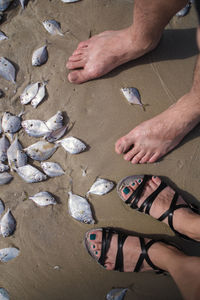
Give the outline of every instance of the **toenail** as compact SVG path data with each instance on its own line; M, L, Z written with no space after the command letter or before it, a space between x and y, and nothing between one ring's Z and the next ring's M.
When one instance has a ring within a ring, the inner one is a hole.
M96 234L90 234L90 240L95 240L96 238Z
M133 187L135 184L135 182L133 182L132 185Z
M95 245L93 245L93 248L95 248Z
M158 176L153 176L153 178L156 178Z
M139 178L138 183L141 183L142 180L140 179Z
M98 253L96 250L95 254L97 255Z
M127 194L125 195L129 194L130 190L128 187L125 187L123 190L124 194Z

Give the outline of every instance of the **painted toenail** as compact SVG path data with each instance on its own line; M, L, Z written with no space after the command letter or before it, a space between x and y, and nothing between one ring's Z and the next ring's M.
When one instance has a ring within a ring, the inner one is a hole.
M125 195L129 194L130 190L128 187L125 187L123 190L124 194L127 194Z
M158 176L153 176L153 178L156 178Z
M97 255L98 253L96 250L95 254Z
M93 248L95 248L95 245L93 245Z
M96 238L96 234L90 234L90 240L95 240Z
M141 183L141 179L140 180L139 178L138 183Z
M136 182L132 183L132 186L136 185L135 184L135 183Z

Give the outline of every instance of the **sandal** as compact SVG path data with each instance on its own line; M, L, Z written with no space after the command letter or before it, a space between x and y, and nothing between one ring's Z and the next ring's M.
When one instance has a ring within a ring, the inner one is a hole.
M145 186L148 180L152 179L152 175L132 175L134 176L129 176L123 179L119 182L117 186L117 190L118 194L123 201L131 207L131 208L149 215L151 207L158 194L168 186L165 182L161 181L161 183L157 189L151 194L146 198L140 207L137 206ZM173 224L173 214L175 210L182 208L190 208L193 212L197 213L197 208L192 205L188 203L184 200L187 204L176 204L178 199L179 194L176 191L172 199L169 209L164 213L156 220L161 221L163 221L167 216L168 218L168 223L171 229L179 236L184 239L199 243L199 242L181 233L174 229ZM128 185L137 179L139 185L126 201L124 199L121 193L121 190Z
M124 272L123 261L123 246L126 239L130 234L128 235L122 231L113 229L114 228L106 227L104 228L94 229L96 230L100 230L102 231L102 235L101 254L100 258L97 258L94 254L91 249L91 246L89 242L89 237L90 233L95 230L92 230L88 231L85 236L85 246L88 252L100 265L104 267L105 262L110 245L111 239L113 234L117 234L118 236L118 247L115 264L115 268L114 269L115 271ZM140 241L141 251L141 253L134 269L133 272L139 272L144 261L146 260L146 261L156 273L160 273L167 272L154 265L149 257L148 252L149 249L154 243L159 242L164 242L161 240L151 240L145 244L145 242L144 238L140 237L138 237Z

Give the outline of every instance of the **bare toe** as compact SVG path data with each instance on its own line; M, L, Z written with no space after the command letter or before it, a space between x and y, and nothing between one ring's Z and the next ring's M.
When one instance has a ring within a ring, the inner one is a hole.
M68 76L68 78L69 82L77 84L85 82L88 80L92 79L93 78L92 74L88 73L84 68L83 70L79 70L71 72Z
M161 154L159 153L155 153L149 160L148 162L151 163L153 163L157 161L161 156Z
M116 153L120 154L124 153L129 150L132 145L133 147L133 141L131 140L125 136L121 138L116 142L115 147L115 149Z
M130 161L136 154L137 156L137 154L140 150L138 148L134 147L124 155L124 159L128 161Z
M69 61L67 64L67 68L70 70L74 69L83 68L85 65L85 60L80 60L78 61Z
M143 156L139 162L140 164L145 163L147 163L151 157L152 156L151 153L147 152L149 153L147 153Z
M144 155L144 151L141 151L135 155L132 159L131 162L132 164L136 164L139 163L139 162L142 158Z
M79 43L77 49L79 49L88 47L88 45L90 41L91 40L85 40L87 41L83 41Z

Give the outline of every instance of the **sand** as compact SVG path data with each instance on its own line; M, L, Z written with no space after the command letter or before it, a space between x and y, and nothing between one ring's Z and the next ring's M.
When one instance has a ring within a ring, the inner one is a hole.
M0 197L11 210L17 221L17 227L13 236L0 239L0 248L14 246L20 248L20 256L14 260L0 266L0 286L6 288L13 300L38 300L42 299L55 300L77 300L104 299L107 292L114 287L130 287L125 299L149 300L182 299L178 289L170 276L156 275L152 272L142 274L109 272L100 267L88 254L83 243L85 232L95 226L78 223L69 216L67 206L68 192L70 188L70 172L73 179L73 192L84 196L97 176L110 179L117 183L122 177L134 174L153 174L162 176L182 193L187 199L198 203L199 189L199 126L194 129L177 148L157 163L145 165L132 165L114 152L115 141L141 122L158 114L175 102L190 89L197 52L195 37L197 22L194 7L186 17L178 19L174 17L166 28L160 44L156 50L142 58L118 68L102 78L80 85L70 84L67 79L66 61L80 41L104 30L124 28L131 23L133 0L85 0L72 4L64 4L59 0L29 1L27 8L22 12L17 0L6 12L6 17L0 28L10 39L1 43L0 56L4 56L16 64L17 69L16 86L0 77L0 86L5 92L5 97L0 100L0 114L7 110L16 114L22 110L19 97L28 83L45 80L49 80L47 87L48 97L36 110L29 105L25 106L26 113L22 119L36 119L47 120L59 110L64 111L74 125L66 136L72 135L85 141L90 147L89 151L78 155L69 155L60 147L49 161L58 162L66 171L66 175L35 184L27 184L15 174L12 183L0 187ZM104 196L90 196L89 200L95 212L96 227L109 226L118 227L142 233L174 236L173 232L166 225L134 211L124 205L115 190ZM38 208L31 200L27 200L27 195L32 195L43 190L47 190L55 195L59 204L52 207ZM139 89L143 103L147 105L145 113L139 106L130 106L120 92L120 87L134 86ZM32 67L31 62L32 51L46 44L47 40L49 58L46 64L40 67ZM60 22L64 37L50 35L43 27L41 21L52 18ZM28 137L21 129L19 138L25 148L38 139ZM188 243L182 242L186 253L197 254L199 249ZM81 169L87 167L87 176L83 177ZM35 167L40 165L34 161Z

